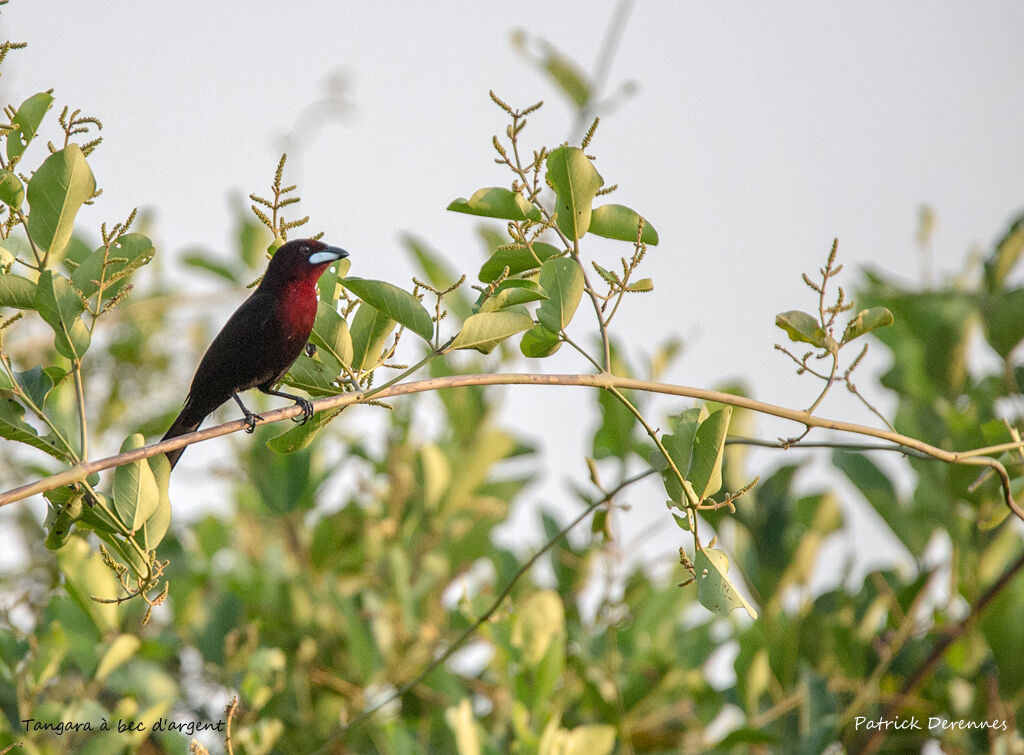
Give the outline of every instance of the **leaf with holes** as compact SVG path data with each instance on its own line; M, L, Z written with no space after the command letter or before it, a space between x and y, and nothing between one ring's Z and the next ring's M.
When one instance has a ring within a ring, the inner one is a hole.
M712 548L705 548L697 551L694 561L699 602L712 612L719 615L727 615L737 608L743 608L753 619L757 619L758 614L756 610L734 587L728 577L729 559L723 551Z
M7 134L6 149L8 160L22 155L34 137L43 118L53 103L53 95L48 92L39 92L26 99L20 106L12 119L12 124L16 127Z

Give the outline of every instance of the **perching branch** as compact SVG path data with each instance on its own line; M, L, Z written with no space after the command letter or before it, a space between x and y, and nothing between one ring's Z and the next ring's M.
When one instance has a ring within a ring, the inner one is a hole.
M813 415L805 412L719 391L617 376L609 373L593 374L561 374L509 373L457 375L394 384L382 389L348 393L318 399L312 402L315 411L334 410L365 402L442 389L469 386L501 385L568 386L634 390L722 403L799 423L808 426L881 439L921 453L930 458L954 464L987 467L999 476L1004 494L1004 503L1023 521L1024 511L1014 500L1011 492L1009 475L1001 462L983 454L1024 447L1023 442L962 451L950 451L933 446L918 439L888 430ZM147 458L248 428L246 420L236 420L95 461L79 463L62 472L10 490L0 494L0 507L32 495L83 480L90 474ZM290 406L263 413L263 424L291 419L302 412L299 406Z

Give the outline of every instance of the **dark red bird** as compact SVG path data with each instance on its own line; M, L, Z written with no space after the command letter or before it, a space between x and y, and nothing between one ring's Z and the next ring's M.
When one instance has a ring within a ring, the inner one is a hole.
M252 432L260 417L247 409L237 394L254 387L265 393L291 399L302 408L303 414L295 420L305 422L313 415L312 405L306 398L273 389L306 346L314 323L317 309L316 282L330 264L349 255L345 250L313 240L294 240L282 245L272 257L262 281L253 293L235 312L209 346L197 369L182 411L164 436L164 440L197 430L205 417L232 397L239 404ZM185 448L167 453L172 469Z

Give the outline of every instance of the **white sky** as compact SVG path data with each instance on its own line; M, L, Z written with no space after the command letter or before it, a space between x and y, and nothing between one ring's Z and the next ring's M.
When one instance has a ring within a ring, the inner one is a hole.
M687 352L669 378L703 387L741 376L759 399L797 406L809 404L819 387L797 377L771 345L780 339L773 317L779 311L813 306L799 273L817 269L835 235L852 285L858 265L875 265L913 282L922 267L913 239L919 205L930 203L939 217L932 253L939 276L959 271L969 246L990 244L1024 200L1024 3L695 4L667 1L636 3L611 72L610 85L637 80L640 93L604 121L592 146L605 181L621 185L613 200L635 207L659 229L661 245L649 251L646 274L655 279L655 293L631 300L616 326L646 352L672 330L688 338ZM41 89L104 120L104 143L90 160L105 195L82 219L118 221L136 204L156 209L158 249L166 255L200 243L227 252L232 224L228 196L264 190L296 114L323 94L325 77L341 69L350 83L351 115L316 132L289 164L315 228L352 253L354 274L402 283L411 272L397 238L403 230L417 233L471 274L482 260L472 218L443 210L451 199L506 180L491 160L490 136L504 129L503 115L486 97L491 87L512 104L548 101L524 136L554 144L568 137L569 110L544 78L525 64L509 42L517 26L549 39L589 69L615 4L610 2L420 3L277 3L12 0L0 17L2 34L31 44L5 62L0 94L14 103ZM579 444L592 424L587 394L522 388L508 394L509 419L565 451L543 491L553 497L566 473L586 479ZM821 413L868 422L871 417L843 399L825 403ZM762 421L758 430L763 437L792 433L793 427ZM660 494L652 487L649 502L633 501L664 517ZM544 369L585 369L569 357ZM666 551L677 546L674 527L667 530ZM762 466L782 459L758 455Z

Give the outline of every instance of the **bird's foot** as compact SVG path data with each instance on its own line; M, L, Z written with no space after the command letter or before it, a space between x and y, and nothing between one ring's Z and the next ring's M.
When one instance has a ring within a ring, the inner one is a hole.
M302 414L292 417L292 421L297 423L304 424L314 415L314 409L311 402L308 399L297 397L294 404L302 408Z
M245 431L250 434L254 433L256 427L258 423L264 420L263 416L249 412L246 413L244 418L246 423Z

